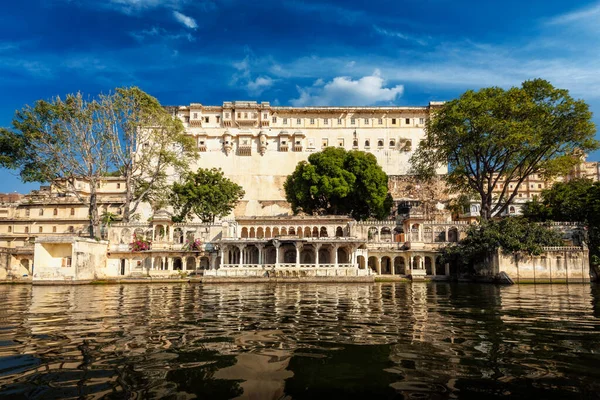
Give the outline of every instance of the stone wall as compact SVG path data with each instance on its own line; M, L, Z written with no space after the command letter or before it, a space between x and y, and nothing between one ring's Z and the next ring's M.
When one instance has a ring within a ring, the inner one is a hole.
M51 237L36 241L34 249L34 263L35 267L33 281L83 281L96 279L106 267L108 242L76 237Z
M478 269L478 275L497 279L504 272L510 279L516 283L573 283L590 282L589 252L587 248L575 246L565 246L563 247L548 247L544 253L538 256L530 256L522 254L506 254L499 250L485 265Z

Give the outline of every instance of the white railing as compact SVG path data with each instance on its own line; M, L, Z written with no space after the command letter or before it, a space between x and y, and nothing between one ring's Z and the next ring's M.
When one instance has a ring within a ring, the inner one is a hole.
M329 264L309 264L282 263L278 264L221 264L219 268L226 269L250 269L255 270L259 269L264 270L290 270L294 269L299 270L313 269L350 268L358 268L358 264L347 263Z

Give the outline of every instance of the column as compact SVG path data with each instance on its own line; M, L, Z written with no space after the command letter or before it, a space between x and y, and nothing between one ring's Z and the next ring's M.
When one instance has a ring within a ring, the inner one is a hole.
M300 255L302 247L302 243L300 242L295 242L294 244L296 252L296 267L299 268L300 266Z
M211 253L210 258L210 260L209 269L214 270L216 269L216 263L217 257L216 253ZM223 262L223 253L221 249L221 262Z
M450 267L449 263L445 263L445 275L448 276L450 275Z
M273 241L273 243L275 247L276 251L276 256L275 265L276 269L279 265L279 252L280 242L278 241Z
M334 258L334 265L336 269L338 266L338 251L339 245L335 245L333 246Z
M318 267L319 261L319 252L321 245L322 244L314 244L315 252L315 266Z
M245 259L244 255L245 251L246 245L238 245L239 253L239 267L242 267L244 263Z
M225 256L225 251L226 245L222 244L220 247L220 250L221 264L225 264L226 263ZM227 264L228 262L230 260L227 260Z
M381 275L381 258L376 258L376 271L378 275Z
M150 268L152 270L154 270L154 257L153 257L150 255L151 262L150 265L151 263Z
M263 264L264 251L265 245L263 244L257 244L256 246L258 250L258 264L261 265Z
M409 274L411 273L413 268L414 268L414 257L412 254L410 257L410 261L409 268L407 270L407 274Z
M395 257L389 257L390 261L390 263L391 275L395 275Z

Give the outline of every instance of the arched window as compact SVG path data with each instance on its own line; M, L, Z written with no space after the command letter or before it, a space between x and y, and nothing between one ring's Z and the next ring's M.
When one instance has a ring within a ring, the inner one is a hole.
M395 142L396 141L392 139L392 140L389 141L389 146L390 148L394 148L396 144Z
M53 210L53 215L56 216L58 215L58 210L59 209L55 208Z
M367 140L365 142L365 147L368 148L370 147L370 142L371 141Z
M510 206L509 211L510 214L514 214L515 212L515 208L514 206Z
M384 144L383 140L378 140L378 147L383 147L384 145Z
M76 209L72 208L70 210L70 215L73 216L75 215L75 210Z

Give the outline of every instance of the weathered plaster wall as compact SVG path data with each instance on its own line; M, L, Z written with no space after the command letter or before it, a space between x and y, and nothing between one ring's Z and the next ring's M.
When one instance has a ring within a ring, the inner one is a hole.
M500 251L492 257L489 263L477 270L479 275L494 277L504 272L516 283L535 282L539 283L564 282L590 282L589 256L587 248L577 247L552 247L539 256L532 256L513 254L505 254Z

